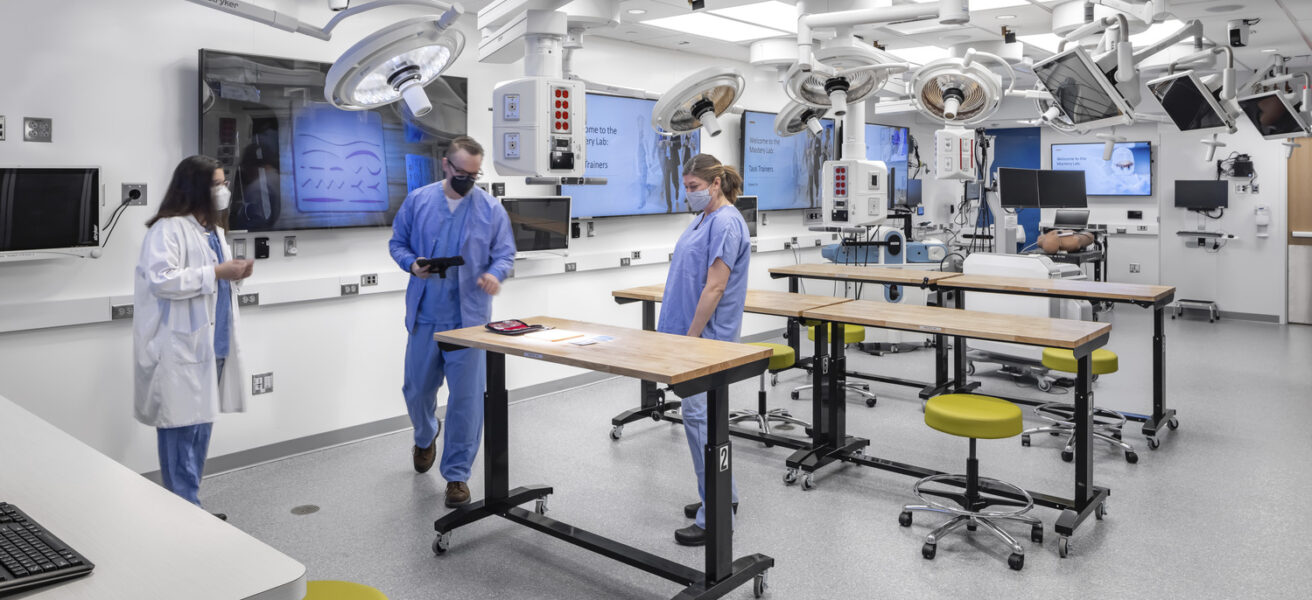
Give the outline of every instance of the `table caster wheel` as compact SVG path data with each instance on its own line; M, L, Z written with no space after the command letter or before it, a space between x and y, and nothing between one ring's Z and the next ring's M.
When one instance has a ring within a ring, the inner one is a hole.
M976 368L974 362L967 362L966 369L966 376L972 376L976 373Z
M545 515L548 511L548 505L546 497L542 497L537 499L535 503L535 513L539 515Z
M1160 441L1156 438L1150 437L1147 441L1148 446L1152 450L1158 449L1160 445Z
M767 572L763 572L755 576L753 586L753 592L754 598L762 598L768 589L768 585Z
M648 415L652 420L656 422L660 422L663 416L663 412L659 410L654 410Z
M1021 443L1023 447L1029 447L1031 444L1031 439L1029 434L1025 434L1021 436Z
M1030 538L1033 543L1042 544L1044 537L1042 525L1032 525L1031 530Z
M770 379L770 383L771 387L773 387L777 386L778 380L778 375L776 374L772 374Z
M1059 540L1058 546L1059 556L1061 558L1067 558L1071 549L1071 545L1067 536L1062 536Z
M877 402L877 398L872 397L865 399L865 403L868 407L872 407L876 406Z
M910 527L913 519L911 511L902 511L899 516L899 522L900 526L905 527Z
M1125 456L1127 463L1132 464L1136 464L1138 461L1138 456L1136 452L1130 451L1126 451Z
M936 544L926 543L922 547L922 555L924 559L931 560L935 558L936 552Z
M1016 554L1014 553L1008 556L1008 565L1012 570L1021 571L1024 565L1024 554Z
M786 485L791 485L797 482L798 474L796 469L788 469L783 476L783 480Z
M1106 501L1099 504L1095 511L1095 518L1098 520L1103 520L1107 514Z
M801 486L804 491L809 491L815 489L816 485L814 482L814 478L813 474L809 473L802 478L802 486Z
M610 438L616 441L620 440L623 432L624 426L622 425L613 426L610 432Z
M1061 453L1061 457L1063 461L1068 462L1073 462L1073 451L1065 449Z
M1047 392L1051 390L1053 386L1052 382L1044 378L1040 378L1036 380L1036 386L1040 391Z
M1174 430L1178 429L1179 425L1179 421L1175 417L1171 417L1167 422L1169 429Z
M451 542L451 532L445 532L437 535L432 545L432 549L435 554L440 556L444 554L449 550Z

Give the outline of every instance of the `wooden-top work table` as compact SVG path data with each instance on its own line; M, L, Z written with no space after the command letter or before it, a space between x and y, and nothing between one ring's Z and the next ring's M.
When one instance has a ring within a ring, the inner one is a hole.
M1091 352L1107 343L1112 326L1104 323L964 311L948 308L904 305L867 301L852 301L804 312L803 318L824 322L932 333L943 347L943 336L955 336L957 386L964 384L964 339L975 339L1070 349L1077 358L1078 370L1074 398L1076 421L1074 495L1070 499L1044 494L1031 494L1036 504L1063 510L1054 528L1061 537L1059 551L1066 557L1069 536L1089 516L1097 511L1109 492L1093 485L1092 426L1090 416ZM846 376L845 344L841 336L829 336L829 327L815 327L815 358L824 368L813 369L813 400L817 408L811 446L797 451L787 461L786 482L796 481L803 472L803 486L812 487L812 472L828 464L841 460L921 478L941 472L869 456L862 451L871 441L846 434L844 381ZM1011 491L986 485L989 492L1018 499Z
M809 295L785 292L748 289L744 309L746 313L785 317L789 319L788 325L790 345L798 352L798 321L804 311L849 301L851 299L820 295ZM612 420L611 438L617 440L621 438L624 425L649 418L658 421L682 422L673 412L680 407L679 401L667 401L664 394L654 381L644 379L641 386L641 398L639 406L616 415ZM618 304L642 302L642 326L644 330L655 330L657 325L655 305L663 299L664 283L613 291L612 296ZM798 443L796 439L733 428L731 433L736 436L792 447Z
M306 569L302 564L143 477L8 400L0 396L0 456L7 458L0 466L0 501L11 503L96 565L89 575L19 593L11 599L68 600L124 600L157 599L217 600L300 600L306 595Z
M764 574L774 563L774 559L757 553L733 560L731 508L731 449L728 438L728 385L764 373L772 353L766 348L546 317L530 317L524 321L579 333L585 337L610 336L609 340L581 346L567 340L553 342L532 337L496 335L481 326L435 333L435 340L446 350L475 348L487 351L484 433L484 485L486 497L455 509L436 521L434 551L441 556L449 550L452 530L491 516L498 516L685 586L675 600L708 600L719 598L754 579L758 598L763 590ZM505 357L509 355L590 369L664 384L681 397L702 393L707 395L707 435L705 476L706 524L705 570L698 570L546 517L546 497L554 491L546 484L509 488L508 397L505 380ZM530 512L518 506L536 500L536 510Z
M900 285L918 285L923 288L941 292L953 292L955 308L966 308L964 297L968 291L1131 304L1154 310L1154 323L1152 341L1153 369L1152 414L1144 415L1121 411L1130 419L1144 422L1142 431L1148 438L1149 447L1155 449L1161 444L1157 436L1163 426L1178 427L1176 410L1166 408L1165 373L1165 336L1164 327L1165 309L1174 299L1175 287L1166 286L1073 280L1062 280L916 271L883 267L865 267L824 263L796 265L769 269L772 278L788 278L790 290L797 291L799 279L811 279ZM1035 404L1031 400L1002 396L1008 400L1024 404ZM911 386L917 382L904 382Z

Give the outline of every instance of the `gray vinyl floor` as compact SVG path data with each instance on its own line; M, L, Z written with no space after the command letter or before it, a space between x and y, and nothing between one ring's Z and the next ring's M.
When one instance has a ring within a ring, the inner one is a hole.
M896 523L901 505L910 501L912 478L850 465L825 469L811 492L783 484L785 450L736 440L734 468L742 501L734 542L736 555L759 552L775 557L768 597L779 599L878 598L1312 598L1312 403L1312 328L1236 322L1168 321L1168 400L1179 412L1181 428L1163 435L1162 448L1150 452L1136 426L1126 430L1141 459L1134 466L1105 445L1096 446L1096 482L1113 490L1106 520L1086 522L1073 539L1072 557L1059 559L1052 510L1036 509L1049 534L1041 546L1029 543L1024 526L1010 528L1027 548L1024 571L1008 570L1005 549L982 531L943 540L933 561L920 557L922 538L939 518L921 513L910 529ZM430 550L433 520L441 515L444 483L436 471L416 476L410 465L411 434L407 431L209 478L201 488L208 509L228 513L233 524L306 564L310 579L344 579L376 586L393 600L512 598L557 599L653 599L673 597L679 586L500 519L488 519L454 532L452 551L439 559ZM542 482L555 486L548 516L693 566L702 565L702 551L674 545L672 531L687 524L680 507L697 498L687 445L681 426L646 421L629 425L619 443L608 438L610 416L636 403L637 381L615 379L526 401L511 407L512 486ZM854 396L848 402L849 432L872 439L872 455L954 472L964 470L967 442L927 428L912 388L874 384L881 401L869 409ZM1115 326L1110 347L1121 355L1121 372L1101 378L1095 388L1099 405L1145 413L1151 406L1150 314L1122 305L1109 316ZM1029 449L1014 439L979 442L982 474L1066 497L1072 492L1072 466L1060 460L1058 439L1041 435ZM932 353L921 351L881 357L850 354L853 369L923 379L932 377ZM1051 398L981 364L982 392ZM788 390L805 382L801 371L784 374L770 401L806 415L809 402L788 400ZM745 407L755 403L756 380L734 386L732 404ZM300 517L290 511L303 504L322 509ZM481 463L470 486L481 495ZM750 585L729 597L751 598Z

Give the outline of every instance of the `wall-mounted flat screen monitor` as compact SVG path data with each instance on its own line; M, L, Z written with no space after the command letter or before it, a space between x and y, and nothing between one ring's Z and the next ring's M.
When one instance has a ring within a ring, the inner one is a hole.
M923 181L919 179L908 179L904 204L906 207L913 207L921 205L923 200L922 195L923 186L922 185Z
M1150 81L1147 85L1149 90L1162 106L1180 131L1196 131L1221 128L1234 132L1235 122L1220 104L1219 91L1213 91L1201 81L1193 71L1186 71Z
M892 188L895 196L889 204L905 204L908 176L908 156L909 150L908 129L904 127L889 126L873 124L866 124L865 129L866 151L866 159L884 162L893 184Z
M1174 206L1191 210L1206 211L1228 207L1228 182L1224 180L1176 180L1175 185L1175 193Z
M584 176L608 179L605 185L562 185L560 195L572 197L575 218L681 213L689 211L682 189L682 165L700 152L700 132L668 137L657 135L650 122L656 101L588 93L586 99L587 162Z
M1309 131L1307 123L1299 112L1278 92L1272 92L1239 98L1238 104L1264 139L1280 139L1308 135Z
M0 168L0 252L43 251L99 246L99 212L101 201L100 171L96 168Z
M1115 143L1110 160L1104 160L1105 144L1101 142L1093 143L1051 144L1051 170L1064 171L1083 171L1086 185L1085 193L1090 196L1152 196L1152 159L1150 142Z
M744 193L758 197L758 209L763 211L818 208L821 202L822 166L824 162L836 159L836 129L833 119L820 119L823 131L815 136L808 131L782 138L775 131L776 113L744 111L741 130L743 163Z
M1034 64L1033 70L1040 83L1053 97L1055 104L1072 123L1085 129L1127 124L1133 121L1131 109L1121 93L1116 89L1109 76L1098 67L1083 48L1076 47Z
M1087 208L1087 198L1085 192L1086 174L1082 171L1038 170L1037 175L1039 202L1040 208Z
M1005 208L1040 208L1038 181L1038 170L1014 168L1000 168L997 170L998 192L1001 206Z
M567 197L524 197L522 198L503 198L501 202L509 216L517 252L529 252L567 249L570 237L571 219L571 199Z
M423 117L412 117L400 102L366 111L344 111L331 106L322 95L329 63L203 50L199 53L200 115L200 153L219 159L233 185L229 225L235 231L278 231L308 229L388 226L409 192L444 178L440 162L451 139L467 133L467 79L443 75L424 89L434 109Z
M749 231L749 236L753 238L757 237L758 225L757 215L759 203L759 198L755 196L739 196L733 205L741 212Z

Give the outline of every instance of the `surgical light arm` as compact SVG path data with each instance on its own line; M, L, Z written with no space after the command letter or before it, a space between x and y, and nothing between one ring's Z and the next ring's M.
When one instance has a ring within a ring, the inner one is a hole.
M445 29L466 11L459 3L447 4L429 0L376 0L338 12L324 27L317 27L304 23L294 17L241 0L187 0L187 1L277 28L288 32L299 33L323 40L330 40L332 31L345 18L373 9L396 5L411 5L437 9L444 12L438 23Z
M796 67L804 71L811 71L817 68L826 71L826 66L816 64L812 50L814 42L813 30L819 28L852 26L922 20L937 16L942 24L960 25L969 22L969 12L966 0L939 0L937 4L911 4L813 14L805 14L803 3L799 3L799 13L797 38L799 55Z
M1167 0L1147 0L1142 2L1127 0L1086 0L1086 4L1099 5L1127 13L1148 24L1165 19L1168 6Z
M1118 82L1124 83L1132 80L1135 74L1132 46L1129 39L1128 20L1124 14L1118 14L1114 16L1105 17L1084 25L1067 34L1059 43L1058 52L1064 51L1067 43L1074 42L1094 33L1105 30L1109 33L1115 31L1118 37L1115 47L1118 68L1116 78Z

